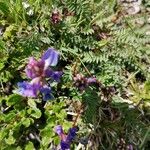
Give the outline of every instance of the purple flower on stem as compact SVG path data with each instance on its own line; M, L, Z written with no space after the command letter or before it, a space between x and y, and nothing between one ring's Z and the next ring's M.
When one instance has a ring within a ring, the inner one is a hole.
M85 77L81 74L76 74L76 76L72 79L74 80L74 84L81 92L87 88L87 87L96 83L97 83L97 79L95 77L91 77L87 78Z
M56 81L59 81L62 75L62 72L58 71L54 71L49 67L52 66L56 66L58 62L59 54L57 51L52 48L48 48L48 50L43 54L42 58L38 61L34 58L32 57L30 58L26 68L25 70L27 77L31 79L31 81L29 82L23 82L18 83L19 90L18 88L17 93L23 96L28 97L37 97L37 96L40 91L43 96L43 100L47 100L52 99L51 90L51 88L46 85L46 78L51 78Z
M36 77L46 77L47 75L47 73L51 73L52 76L53 72L49 67L50 66L56 66L58 62L59 53L53 49L51 48L49 48L43 55L41 60L38 61L34 59L36 58L31 57L29 60L29 62L25 70L25 71L27 75L27 77L32 79Z
M77 127L73 127L69 129L68 134L64 134L62 127L62 126L59 125L55 127L55 132L59 135L61 142L60 141L61 150L66 150L70 149L71 142L73 141L76 135L77 129Z

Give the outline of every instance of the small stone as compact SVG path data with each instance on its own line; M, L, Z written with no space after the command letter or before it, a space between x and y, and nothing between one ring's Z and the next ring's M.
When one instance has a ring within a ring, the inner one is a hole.
M0 27L0 36L4 35L3 34L3 27Z
M133 4L140 5L142 4L142 0L136 0L136 2L135 0Z
M150 16L147 21L150 25Z
M141 10L139 5L135 5L132 7L130 7L127 11L128 14L133 15L139 13L140 11Z
M141 19L139 18L135 20L135 23L139 26L141 27L142 26L145 24L144 19Z
M89 141L88 137L83 137L80 139L80 143L84 145L87 145L88 143L88 139Z
M139 13L141 9L142 0L118 0L118 3L120 3L120 5L124 7L124 8L128 14L133 15Z
M146 9L149 13L150 11L150 7L147 7Z
M3 33L1 27L0 29L0 37Z
M136 2L138 0L126 0L126 2Z
M146 34L148 37L150 35L150 31L147 31Z

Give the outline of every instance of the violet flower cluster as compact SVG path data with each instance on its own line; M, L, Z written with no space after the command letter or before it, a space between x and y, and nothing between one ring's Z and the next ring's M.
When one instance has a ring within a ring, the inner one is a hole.
M65 134L63 130L61 125L59 125L55 127L55 131L58 135L59 136L61 141L60 140L60 144L61 150L70 150L70 147L71 143L74 139L76 135L77 130L78 131L77 127L73 127L69 129L68 134Z
M85 77L81 74L75 74L77 75L73 78L74 82L74 85L81 91L82 91L87 87L92 84L97 83L97 79L95 77L91 77L87 78Z
M52 88L48 86L46 80L46 78L50 78L53 80L58 82L59 81L61 76L62 76L62 72L60 71L55 71L50 68L50 66L56 66L58 62L59 54L56 50L52 48L48 48L48 49L43 55L39 61L38 61L33 57L30 58L25 70L27 77L31 80L30 82L26 81L20 82L18 84L19 90L18 88L17 93L25 97L31 97L36 98L40 92L43 96L43 100L47 101L48 100L52 98L51 89Z

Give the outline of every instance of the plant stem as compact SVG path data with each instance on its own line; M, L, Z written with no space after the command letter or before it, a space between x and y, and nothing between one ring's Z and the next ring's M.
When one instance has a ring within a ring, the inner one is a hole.
M90 77L91 75L91 74L83 62L78 55L79 54L75 54L77 53L70 51L72 50L68 50L70 53L76 56L77 56L78 60L80 61L83 66L85 70L88 74Z
M143 149L141 148L144 146L144 142L145 143L147 138L150 131L150 127L149 127L141 143L139 147L139 149Z
M83 106L81 104L80 109L77 114L77 116L76 116L72 126L75 127L78 119L81 113L81 111Z

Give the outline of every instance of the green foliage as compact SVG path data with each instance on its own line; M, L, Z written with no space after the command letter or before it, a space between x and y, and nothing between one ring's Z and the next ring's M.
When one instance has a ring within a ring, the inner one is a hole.
M7 106L1 113L1 120L0 118L1 126L0 139L0 143L2 143L0 146L1 149L6 149L10 147L15 147L20 146L25 149L30 148L30 149L34 147L37 148L46 148L46 150L51 142L52 142L51 139L54 139L56 143L54 144L58 144L58 139L55 135L54 131L53 131L56 124L56 123L61 124L65 127L65 130L68 129L68 125L70 126L68 122L63 120L66 116L66 112L61 108L65 106L64 102L57 103L49 102L45 105L45 111L39 106L39 102L35 102L35 100L31 99L24 99L20 96L16 95L12 95L6 99L1 99L1 104L2 102L6 102ZM37 145L35 143L37 142L41 142Z
M84 113L85 113L84 115L86 122L90 123L94 123L95 120L96 122L96 117L95 119L97 112L98 104L100 103L100 99L98 99L98 97L97 92L93 89L87 89L83 95L83 103L87 106L85 106L86 108L84 109L86 109Z
M2 33L0 40L0 136L0 149L4 150L11 149L27 149L50 149L59 143L59 138L55 135L54 130L55 125L60 124L64 126L66 132L71 125L67 120L66 108L71 109L75 114L77 113L76 108L72 109L71 105L74 101L78 101L83 104L82 120L78 124L80 128L85 130L79 130L79 140L83 135L88 136L93 145L92 149L117 149L117 143L118 139L122 138L126 141L126 145L132 144L135 149L149 149L150 102L149 87L150 44L150 35L146 34L149 29L148 25L137 25L137 19L142 19L145 23L148 16L147 12L138 14L134 16L128 16L118 7L117 0L28 0L0 0L0 35ZM24 72L25 66L29 57L34 55L38 59L47 47L54 47L62 54L58 65L58 69L63 70L64 74L62 80L59 84L52 86L54 93L55 101L42 102L41 98L35 99L29 99L21 97L13 92L16 88L17 83L27 78ZM86 76L90 76L95 75L103 87L92 86L81 92L74 87L73 80L73 76L77 73L82 73ZM53 15L56 11L59 19L54 21ZM114 93L109 90L110 85L114 87L116 91ZM148 8L149 2L145 0L144 5ZM134 75L134 80L131 76Z

